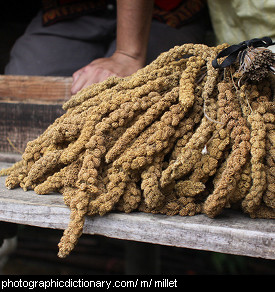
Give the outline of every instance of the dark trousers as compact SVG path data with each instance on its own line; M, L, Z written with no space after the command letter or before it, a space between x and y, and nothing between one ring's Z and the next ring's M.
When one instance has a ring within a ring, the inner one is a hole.
M116 17L108 15L104 16L83 16L75 19L57 23L47 27L42 25L42 14L40 11L29 25L24 33L15 43L10 54L10 60L5 69L5 74L18 75L60 76L71 76L75 71L88 64L95 59L109 56L115 51L116 27ZM173 28L167 25L154 20L152 21L150 38L148 47L147 64L157 58L159 54L170 49L176 45L182 45L185 43L200 43L204 41L205 27L203 17L189 23L178 29Z

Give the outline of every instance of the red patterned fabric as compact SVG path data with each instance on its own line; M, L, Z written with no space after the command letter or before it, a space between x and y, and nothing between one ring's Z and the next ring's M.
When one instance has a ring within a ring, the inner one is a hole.
M62 20L71 19L82 15L86 15L98 11L106 9L106 7L110 0L42 0L43 20L43 25L50 25ZM165 23L173 27L177 28L183 25L190 20L203 9L206 5L206 0L155 0L155 5L153 14L153 18Z
M173 8L169 10L164 9L164 6L162 7L155 5L153 16L156 19L167 24L172 27L177 28L178 28L182 26L186 23L190 21L199 13L205 8L207 4L207 0L185 0L183 1L171 1L171 7L173 2ZM158 5L158 1L162 2L163 6L165 3L168 5L169 0L156 0ZM176 2L179 2L176 6ZM166 8L168 7L167 5Z
M70 19L83 15L86 15L106 8L107 0L92 0L94 1L88 0L42 0L43 21L43 25L47 26L63 20Z
M174 9L182 2L184 1L181 0L155 0L155 5L161 9L167 11L169 11Z

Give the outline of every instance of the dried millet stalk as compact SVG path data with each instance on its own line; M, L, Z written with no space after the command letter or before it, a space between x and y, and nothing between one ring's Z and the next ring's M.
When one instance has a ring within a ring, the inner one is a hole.
M256 211L252 214L250 214L250 217L253 218L272 219L275 219L275 212L274 208L271 208L263 204L261 204Z
M116 203L117 203L123 194L127 184L129 181L129 177L123 171L119 171L115 169L114 169L112 173L109 176L109 180L110 180L106 187L107 191L106 193L102 194L101 194L95 199L91 201L90 201L88 214L91 215L100 214L98 215L103 215L111 211Z
M74 186L78 176L82 162L82 157L79 158L79 159L75 161L71 164L64 167L59 171L48 177L46 180L35 187L34 190L37 194L47 194L53 192L59 192L62 188L66 187L70 187Z
M106 162L109 163L113 161L115 157L117 157L131 142L135 138L148 126L156 119L169 107L177 101L177 96L173 94L167 93L162 97L161 95L155 96L158 98L158 102L157 102L150 107L132 126L125 130L124 134L119 138L111 149L107 153L105 157Z
M117 206L116 207L117 210L122 211L126 213L129 213L137 209L140 203L141 199L141 192L140 187L138 187L136 183L132 180L126 184L126 187L123 195L118 202Z
M136 139L128 149L117 159L113 162L115 167L118 168L122 167L126 172L130 169L134 170L139 169L152 162L154 155L161 152L164 148L168 147L169 141L168 139L175 133L175 128L179 123L185 112L181 110L182 108L180 104L176 104L171 106L168 111L163 114L159 121L156 121L136 138ZM173 96L178 96L178 88L175 88L169 93ZM172 118L176 115L177 119Z
M232 84L230 83L221 83L218 85L220 93L224 92L227 98L228 104L228 110L229 120L227 124L227 129L231 132L230 137L232 141L232 151L227 159L226 168L225 168L217 185L212 194L209 195L206 200L203 208L205 213L210 217L214 217L221 213L223 209L226 205L229 199L230 195L235 189L237 183L240 178L241 171L247 160L250 149L249 137L250 139L249 131L247 127L245 119L241 115L241 113L236 104L236 101L232 92Z
M275 155L275 124L274 119L275 121L275 117L273 114L273 118L272 129L271 126L268 132L267 131L266 152L266 172L267 178L266 191L263 197L264 202L267 206L272 208L275 209L275 163L274 159Z
M251 127L251 136L250 140L251 146L251 177L253 182L250 191L246 196L242 203L242 206L245 212L249 213L253 213L260 204L266 185L266 177L265 166L263 162L266 153L265 148L266 128L262 116L259 112L253 112L248 116L248 121Z
M212 136L206 143L202 151L203 152L200 160L195 164L193 173L190 175L190 179L194 181L200 182L206 182L209 178L209 176L213 176L215 174L220 162L224 155L225 150L229 143L229 132L225 127L228 121L228 110L226 107L227 103L224 92L218 93L217 102L218 106L217 115L217 119L220 123L214 123L215 128L213 132Z
M205 186L204 184L200 182L196 182L189 180L183 180L185 181L180 181L176 184L175 188L179 197L193 197L205 190Z
M205 116L202 120L201 124L186 145L182 150L182 154L178 156L176 160L171 163L163 173L161 179L161 186L163 187L168 184L175 179L179 178L184 175L191 170L194 164L200 159L202 150L201 146L205 144L213 130L213 125L212 120ZM194 104L195 94L195 89L192 85L195 81L198 73L203 63L199 59L200 68L193 65L197 61L194 57L190 62L190 64L187 68L193 68L193 70L189 70L187 75L185 73L181 80L181 82L188 84L184 88L184 90L180 91L182 95L181 102L186 110ZM214 80L212 69L210 73L207 77L202 94L202 97L208 101L207 103L208 109L213 109L210 103L210 99L213 104L213 99L208 98L214 89L215 79ZM186 80L191 79L191 84ZM210 59L212 60L213 56L212 54Z
M179 94L179 101L183 106L183 107L187 109L191 106L193 105L195 97L195 84L196 78L203 65L205 64L205 61L199 57L192 56L194 57L190 57L186 65L186 68L182 74L181 77L179 84L180 85Z
M57 167L60 167L60 157L62 153L62 150L54 150L54 151L46 153L46 155L45 155L35 162L30 169L26 178L24 182L25 184L23 188L26 189L32 185L35 185L37 180L38 180L42 177L48 173L52 171Z
M157 208L158 206L162 205L164 200L164 196L160 188L159 183L159 179L161 175L162 167L163 155L158 155L160 156L156 156L152 164L147 167L141 174L142 183L141 184L141 190L143 191L144 201L148 208L151 209Z
M216 122L215 118L215 113L217 110L215 106L215 103L213 103L213 97L212 97L215 90L217 84L220 80L219 73L219 71L217 70L211 65L213 60L215 59L217 53L215 50L211 52L209 58L208 56L207 69L206 80L203 89L202 93L202 97L204 102L203 109L204 116L208 118L211 121L215 123Z
M202 97L204 100L204 114L205 116L202 120L201 124L187 144L182 150L182 154L178 156L176 160L171 163L163 173L161 179L161 186L163 187L170 182L183 176L190 172L195 164L201 157L202 145L205 145L214 128L212 115L215 110L215 105L212 98L210 98L211 95L217 82L217 71L212 67L208 61L207 65L208 69L206 79L202 93ZM184 71L182 80L184 80L183 84L187 84L181 92L183 96L184 104L188 102L191 103L195 96L195 87L191 84L195 83L196 77L203 64L200 59L192 58L187 66L186 72L190 67L194 70L189 70L187 75ZM216 55L215 52L211 52L207 59L212 62ZM194 66L197 61L200 66ZM190 85L187 80L188 79L192 80ZM206 114L206 111L210 111L210 113Z
M6 179L5 184L5 185L8 189L12 189L18 187L25 177L27 176L28 170L27 166L25 165L25 161L20 161L20 163L18 162L19 163L15 165L10 168L2 170L1 172L4 173L1 175L6 175L7 172L8 176Z
M194 181L199 181L203 182L208 180L212 176L216 173L217 168L219 167L219 163L223 156L225 150L229 143L229 136L226 130L222 129L214 131L210 142L207 142L204 149L206 149L207 153L203 154L200 161L195 164L193 173L190 175L190 179Z
M58 256L62 258L68 255L74 248L78 240L82 233L85 219L85 215L86 215L88 210L89 198L87 197L85 192L81 191L76 191L73 198L70 203L71 214L70 217L70 221L69 225L65 231L58 245L59 247L59 251Z
M266 177L267 181L266 188L263 198L264 203L270 208L275 209L275 159L274 161L275 153L275 113L274 102L272 102L272 95L274 101L274 85L272 89L273 82L269 89L266 93L269 101L265 101L264 104L266 112L263 116L264 121L266 128L267 133L266 134L266 156L265 160L266 168Z
M22 160L15 162L10 168L6 169L4 169L0 170L0 176L5 176L9 175L14 171L18 171L19 169L23 169L24 165L24 161Z
M269 100L272 99L272 93L269 87L263 82L259 88L260 92L257 102L252 103L253 112L248 117L248 121L251 126L251 153L252 157L251 160L252 168L251 175L253 183L249 193L246 196L242 204L244 211L249 213L253 217L258 213L258 209L263 209L262 205L263 201L268 207L271 207L274 201L274 187L272 191L272 187L273 183L272 178L273 167L272 169L272 143L270 143L272 136L270 133L274 132L274 117L270 111L272 106ZM261 216L263 216L264 212L261 212ZM269 209L263 208L267 210Z
M196 214L201 213L202 208L201 203L197 202L196 198L199 194L205 190L205 186L204 184L200 182L196 182L189 180L183 180L185 181L180 181L176 184L175 189L179 198L177 200L180 206L179 215L184 216L192 216Z
M55 120L53 124L52 124L36 139L32 141L28 142L28 143L24 152L22 156L22 159L28 162L31 161L37 161L40 157L41 152L45 153L45 150L52 144L52 140L51 139L56 128L60 124L62 124L65 119L69 114L69 112L67 112Z
M162 187L164 187L168 184L172 182L173 180L181 178L192 170L197 161L201 158L202 154L202 149L203 147L210 137L210 136L213 131L213 125L208 119L204 117L200 125L190 139L186 145L182 150L181 154L177 158L177 159L173 161L169 165L163 172L160 181Z
M241 173L239 181L234 192L234 193L231 194L228 203L229 203L229 207L233 204L239 203L242 202L242 201L249 192L252 184L251 175L251 165L250 161L248 161L243 168L242 172Z
M200 122L203 115L203 101L201 95L201 89L195 91L195 99L194 104L192 108L192 110L189 115L188 113L186 116L181 122L179 126L179 134L178 139L177 139L170 156L170 162L171 162L177 159L177 158L183 150L183 149L187 143L194 133L196 127L199 122Z

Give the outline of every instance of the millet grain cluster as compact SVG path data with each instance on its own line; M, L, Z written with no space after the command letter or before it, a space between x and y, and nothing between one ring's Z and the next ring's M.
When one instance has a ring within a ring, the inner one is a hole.
M212 65L213 60L226 44L215 47L193 44L184 44L162 54L152 63L129 77L123 78L112 77L105 81L82 90L64 104L65 114L60 117L38 138L29 142L20 161L9 169L2 171L2 175L8 175L6 182L7 188L21 187L25 190L32 189L38 194L46 194L52 192L59 192L63 194L65 203L71 210L70 223L59 243L59 257L66 257L73 249L81 235L86 215L103 215L114 210L125 212L138 211L171 215L192 215L203 213L211 217L217 216L226 208L237 208L255 218L275 218L275 144L274 75L267 73L259 83L244 78L245 71L241 75L236 64L224 69L215 69Z

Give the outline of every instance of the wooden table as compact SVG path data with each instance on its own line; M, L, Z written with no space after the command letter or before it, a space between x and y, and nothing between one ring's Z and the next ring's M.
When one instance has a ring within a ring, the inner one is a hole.
M275 229L274 220L251 219L242 213L226 210L219 218L211 219L204 215L198 215L190 217L156 215L134 212L130 214L113 213L100 217L87 217L83 233L90 234L96 234L118 239L127 240L126 259L127 270L129 274L157 271L157 246L163 245L218 252L270 259L275 259ZM70 97L71 78L60 77L24 76L6 76L0 75L0 168L6 167L18 159L18 152L23 152L28 141L35 139L40 134L58 117L63 114L62 103ZM31 191L25 192L21 189L7 190L4 184L5 178L0 176L0 221L9 222L45 228L65 229L69 221L70 210L64 204L61 194L38 195Z
M96 234L114 238L171 246L203 250L270 259L275 259L275 227L274 220L260 219L252 219L238 211L226 210L219 218L211 219L204 215L198 215L190 217L170 216L134 212L130 214L118 213L111 213L105 216L87 217L84 229L84 233L89 234ZM4 185L5 177L0 177L0 221L11 222L26 225L58 229L65 229L69 221L70 210L64 205L62 195L58 194L38 195L33 191L24 192L21 188L11 190L7 190ZM11 164L1 162L0 169Z

